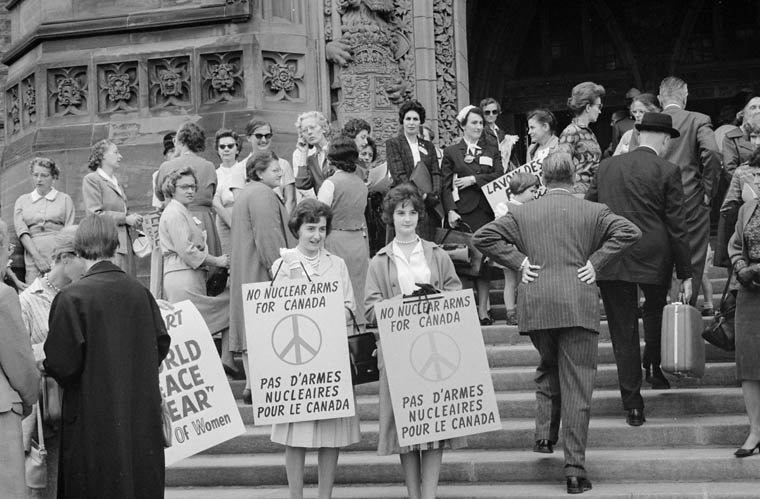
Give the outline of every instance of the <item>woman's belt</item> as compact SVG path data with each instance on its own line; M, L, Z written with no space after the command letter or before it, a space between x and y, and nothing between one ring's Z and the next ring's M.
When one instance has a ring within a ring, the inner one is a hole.
M32 237L43 234L48 234L56 232L61 230L65 225L53 222L44 222L29 227L29 233Z

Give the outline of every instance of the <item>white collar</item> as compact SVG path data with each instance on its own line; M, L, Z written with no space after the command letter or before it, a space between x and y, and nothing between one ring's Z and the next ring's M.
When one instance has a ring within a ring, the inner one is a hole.
M666 105L663 107L663 110L668 108L671 107L675 107L679 109L684 109L682 108L684 107L679 104L675 103L671 103Z
M95 171L103 178L117 187L119 187L119 185L118 181L116 177L108 174L100 167Z
M641 144L637 147L642 148L646 148L652 151L657 155L659 156L658 152L652 147L648 145L641 145Z
M51 188L51 189L45 196L41 196L35 188L30 195L31 201L34 203L43 198L43 197L47 200L52 202L56 199L58 192L55 188Z
M470 143L463 135L463 140L467 146L468 148L468 150L472 149L474 150L478 150L482 148L476 144L478 143Z

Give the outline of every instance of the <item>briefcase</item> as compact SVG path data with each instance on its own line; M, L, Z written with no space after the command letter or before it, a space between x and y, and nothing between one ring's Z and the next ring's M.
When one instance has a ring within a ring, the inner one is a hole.
M482 254L472 243L472 230L464 223L458 224L470 233L452 229L436 228L434 236L434 242L438 244L450 257L455 267L457 274L473 277L478 277L480 274L484 258Z
M703 330L703 320L698 309L687 304L677 302L664 306L661 333L661 370L677 376L701 378L705 371L705 345L701 334Z

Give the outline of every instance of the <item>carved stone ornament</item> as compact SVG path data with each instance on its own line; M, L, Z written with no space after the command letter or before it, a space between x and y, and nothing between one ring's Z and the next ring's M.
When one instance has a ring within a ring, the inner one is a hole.
M436 81L439 115L439 144L452 144L456 136L457 125L456 116L458 112L457 85L455 62L455 55L453 17L453 0L434 0L434 37L435 45Z
M23 92L21 97L22 113L22 122L23 126L27 126L36 124L36 91L34 74L22 80L22 86Z
M202 98L204 104L225 102L244 99L243 87L242 51L207 54L201 55L202 73L202 87L203 91Z
M267 100L274 101L297 101L302 100L303 84L304 73L303 69L304 63L304 54L295 54L264 52L262 53L264 69L263 72Z
M191 105L190 60L189 56L179 56L166 58L150 60L148 62L149 94L149 107L154 108L161 108L184 107Z
M51 117L61 117L69 115L83 115L87 113L87 68L83 66L73 67L48 69L48 111Z
M6 95L7 97L7 115L10 126L10 133L15 134L21 130L21 125L20 121L21 113L18 92L20 87L16 85L9 89Z
M138 62L125 62L121 63L106 64L97 66L98 78L98 112L105 113L124 111L133 111L139 109L139 93L137 71Z

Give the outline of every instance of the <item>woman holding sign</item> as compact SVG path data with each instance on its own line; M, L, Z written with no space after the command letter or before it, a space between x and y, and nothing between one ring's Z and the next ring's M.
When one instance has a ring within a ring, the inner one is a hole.
M277 424L273 425L271 437L272 441L286 446L286 470L291 498L302 498L306 448L319 448L318 461L319 492L318 497L322 499L331 497L340 448L360 441L359 419L356 415L350 417ZM294 250L281 250L282 257L273 263L272 272L275 281L315 276L333 276L341 280L345 307L353 313L354 296L347 266L341 258L323 249L324 240L330 232L333 215L329 206L314 199L306 198L297 205L288 223L289 228L299 242ZM344 334L343 327L336 327L334 334ZM335 320L338 324L346 322L342 317Z
M438 245L422 239L416 233L418 221L425 212L425 204L417 189L412 184L403 184L390 190L383 201L383 216L386 223L392 223L395 229L395 239L377 253L370 264L365 294L365 312L368 323L376 323L374 304L401 294L409 295L419 288L417 284L428 284L438 290L449 291L461 289L461 284L450 258ZM409 495L413 499L426 499L435 498L444 447L461 448L466 444L466 438L456 438L444 441L435 441L409 447L400 447L397 435L388 382L380 345L378 362L380 371L379 430L378 455L399 454Z

